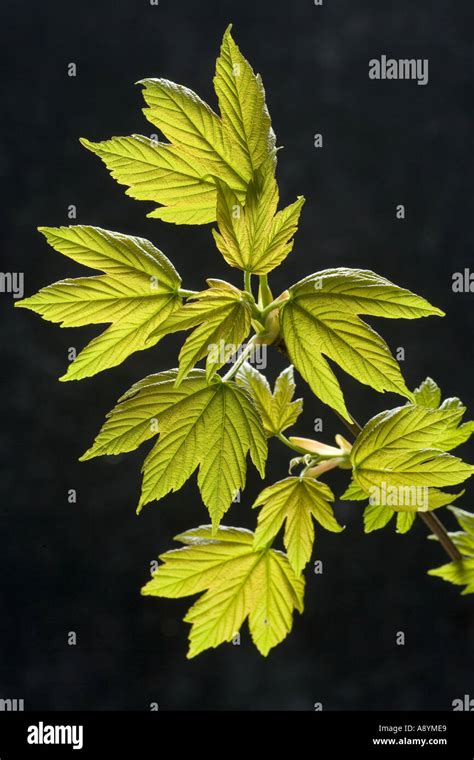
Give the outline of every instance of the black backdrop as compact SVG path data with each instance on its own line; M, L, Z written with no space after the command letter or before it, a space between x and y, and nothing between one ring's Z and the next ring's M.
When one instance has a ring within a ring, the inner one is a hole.
M370 268L420 293L447 311L447 318L399 322L374 321L392 347L405 347L403 370L411 388L431 373L449 395L458 394L472 406L472 294L452 294L451 274L469 266L472 247L471 149L473 92L470 2L435 0L330 2L316 8L310 1L213 2L124 0L73 3L51 2L2 6L4 93L2 97L2 271L24 272L26 296L54 280L80 272L76 265L48 249L35 226L67 224L67 206L77 205L77 221L148 237L174 261L189 288L202 288L207 275L226 277L239 284L238 271L230 272L213 246L209 227L177 227L144 217L153 206L127 198L99 161L80 146L78 138L154 132L141 113L141 96L135 80L160 75L189 86L215 105L211 79L221 35L230 20L242 51L262 74L279 146L279 179L283 203L302 193L307 199L294 251L272 281L275 292L318 268L343 265ZM135 515L143 452L81 464L77 462L118 396L143 374L176 365L177 343L171 336L151 351L133 356L123 366L79 383L57 383L66 366L68 346L82 347L98 330L61 330L30 313L13 309L11 295L0 295L2 351L2 500L0 697L23 698L27 709L147 709L153 701L163 709L311 709L316 701L328 709L449 709L454 698L473 692L473 601L424 571L445 561L439 547L427 541L423 523L403 538L390 527L366 537L362 532L360 507L337 505L337 514L348 527L338 536L318 529L315 556L324 562L323 576L307 574L306 610L288 639L264 660L243 633L241 646L225 645L190 662L185 659L187 626L180 621L188 601L142 599L137 591L148 577L150 561L172 545L172 535L207 520L193 479L183 490ZM409 81L370 81L367 60L382 55L430 59L430 82L424 87ZM342 383L360 420L400 401L395 395L381 396L345 377ZM298 380L307 407L298 432L311 436L313 418L322 416L328 440L340 428ZM232 507L226 522L252 527L255 518L248 508L261 486L252 474L242 503ZM268 483L285 473L287 454L272 442ZM271 354L270 374L283 366L280 357ZM395 219L395 205L406 205L406 220ZM324 149L313 148L313 134L323 133ZM406 646L396 646L396 631L405 632ZM66 74L70 61L78 65L75 79ZM77 646L67 645L68 631L76 631ZM77 504L68 503L67 492L77 489Z

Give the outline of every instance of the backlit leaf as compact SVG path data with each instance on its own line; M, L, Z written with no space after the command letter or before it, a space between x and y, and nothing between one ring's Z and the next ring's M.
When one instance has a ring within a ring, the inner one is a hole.
M217 213L218 231L212 230L218 248L229 265L256 274L266 274L279 265L293 248L293 237L296 231L304 198L300 197L294 203L280 211L276 212L279 196L272 163L268 160L255 174L248 187L244 208L233 190L218 180Z
M233 382L223 382L217 378L209 385L203 370L192 370L187 378L177 387L175 382L177 374L176 370L150 376L133 387L110 413L93 446L83 456L83 460L104 454L114 454L130 450L159 432L159 439L144 461L142 490L138 511L147 503L163 498L169 492L179 490L199 466L198 483L202 498L209 510L215 528L241 488L245 485L247 452L263 478L267 452L267 443L259 415L247 393Z
M192 90L164 79L145 79L141 81L147 106L144 111L147 118L170 142L163 142L140 135L116 137L99 142L82 139L80 143L103 160L115 180L128 187L127 194L139 200L152 201L160 205L147 216L178 224L204 224L216 220L216 181L224 182L240 203L244 202L247 186L256 170L268 159L275 166L275 142L260 77L255 75L232 38L229 27L224 36L216 70L215 85L221 112L220 117Z
M195 295L169 318L157 331L158 337L179 331L195 328L191 335L187 338L179 354L180 365L177 380L178 385L189 371L202 357L207 357L206 366L207 376L209 380L220 367L237 355L239 347L249 334L251 326L251 308L241 291L227 283L217 281L214 286Z
M331 532L340 532L343 528L338 523L334 515L332 505L335 496L326 484L313 479L301 477L289 477L264 489L254 503L253 508L262 507L259 513L254 545L254 549L262 549L273 540L285 522L284 544L291 564L296 573L300 573L310 559L314 540L314 532L313 519Z
M457 415L453 415L450 426L446 430L437 442L437 446L445 451L449 451L468 441L474 432L474 421L470 421L460 424L463 417L466 411L466 407L462 403L459 398L447 398L441 404L441 390L433 380L428 377L414 392L415 403L419 406L435 409L436 408L457 412Z
M439 442L458 414L456 410L444 409L436 410L408 405L383 412L370 420L357 438L351 453L354 479L359 486L368 493L371 488L383 486L388 487L418 486L435 487L455 485L462 482L472 475L474 467L438 448Z
M369 271L340 268L326 270L312 275L290 288L290 297L283 305L280 312L281 330L291 361L319 398L350 420L339 383L325 357L335 362L350 375L379 391L393 391L411 399L412 395L406 386L397 363L383 339L357 315L364 314L389 318L414 318L443 313L418 296Z
M274 646L282 641L292 628L294 610L303 611L304 579L295 574L284 554L272 549L253 550L253 533L244 529L221 527L215 532L207 525L175 537L185 544L184 548L173 550L161 555L162 562L142 591L144 595L175 598L205 592L186 614L185 621L191 623L189 657L193 657L205 650L230 641L236 636L244 622L248 619L251 636L258 649L265 657Z
M429 575L437 576L455 585L462 585L466 587L462 590L462 595L466 595L474 592L474 514L455 507L449 507L463 531L449 532L449 536L460 552L462 556L462 560L455 562L451 562L432 570L428 571ZM430 538L437 540L437 536L430 536Z
M265 101L265 93L260 75L255 75L248 61L244 58L231 35L231 26L229 26L224 35L219 56L216 63L216 73L214 79L214 85L218 98L222 121L224 143L227 151L238 165L244 167L249 177L262 165L269 156L273 156L275 151L275 136L271 127L271 122Z
M246 361L241 367L237 376L237 382L247 390L253 399L262 419L263 425L267 436L278 435L296 422L302 411L303 405L302 399L293 400L295 388L293 367L289 367L282 371L276 380L273 394L266 377Z
M181 281L171 262L147 240L88 226L77 225L57 228L40 228L51 246L61 253L79 263L107 274L98 276L63 280L40 290L37 294L16 303L17 306L33 310L48 320L59 323L64 327L75 327L90 324L112 323L101 335L91 341L69 366L61 380L79 380L121 363L131 354L157 344L156 330L182 302L177 292Z

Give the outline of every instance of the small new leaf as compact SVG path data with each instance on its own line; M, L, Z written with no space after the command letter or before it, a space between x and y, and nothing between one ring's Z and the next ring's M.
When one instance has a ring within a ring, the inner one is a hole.
M474 557L455 562L451 562L434 569L428 571L428 575L436 576L455 585L465 586L461 593L463 595L474 593Z
M450 426L437 443L438 447L446 451L449 451L468 441L474 432L474 421L470 421L460 424L463 417L466 411L466 407L462 403L459 398L454 397L445 399L441 404L441 390L436 383L428 376L414 392L414 399L417 406L434 409L438 409L450 410L458 413L453 415Z
M439 407L441 400L441 390L432 378L428 377L420 384L420 386L414 390L413 394L416 405L421 407L435 409Z
M394 515L396 515L396 522L397 532L403 534L409 531L414 523L418 512L423 511L432 511L444 506L450 505L464 494L464 490L456 494L447 493L434 488L427 489L427 504L420 509L416 504L412 505L408 497L408 504L401 504L395 509L384 503L378 503L371 499L365 508L363 517L364 521L364 530L366 534L384 527L388 524Z
M215 533L210 526L202 526L175 537L186 546L160 555L162 563L154 573L152 579L142 589L142 595L175 598L205 592L190 609L183 620L191 624L188 658L192 658L204 650L215 647L234 638L247 618L252 639L256 647L264 656L287 636L292 627L294 610L303 611L304 579L295 574L284 553L270 549L255 550L253 546L254 536L249 530L221 526Z
M280 211L276 212L279 196L272 162L269 160L256 172L248 187L244 205L240 203L234 191L222 182L217 181L217 219L219 231L213 230L214 239L219 250L229 265L259 275L266 274L280 264L293 248L293 237L296 231L304 198L300 197L294 203Z
M277 436L289 427L295 424L303 409L303 403L302 399L293 400L296 387L294 380L294 373L292 365L288 367L280 373L276 380L273 394L266 377L246 361L242 366L237 375L237 383L246 389L252 397L260 414L265 432L268 437Z
M269 157L273 158L275 153L275 136L272 129L270 117L265 102L265 92L260 75L254 73L249 63L243 56L231 35L231 25L229 25L224 34L219 57L216 63L216 73L214 79L214 86L218 98L222 121L223 137L225 149L238 165L244 167L245 175L250 177Z
M392 391L411 399L412 395L406 386L397 363L384 340L357 315L364 314L388 318L405 318L410 319L443 313L422 298L369 271L342 268L325 270L310 276L290 288L290 297L283 305L280 312L281 331L291 360L318 398L350 420L339 383L325 357L334 361L344 370L361 382L381 392Z
M244 299L241 291L226 282L214 281L214 285L207 290L195 295L169 318L156 332L157 337L192 328L196 328L184 343L179 355L179 370L176 381L178 385L200 359L207 356L206 367L206 374L209 381L216 371L236 355L239 348L250 332L251 324L251 307L248 301Z
M474 593L474 514L455 507L449 507L463 531L449 533L450 538L463 556L462 560L455 562L451 562L434 569L427 571L429 575L436 576L455 585L461 585L465 587L461 593L464 595ZM430 536L430 538L437 540L435 536Z
M333 532L339 532L343 530L336 520L331 503L334 499L334 494L326 484L312 479L301 477L289 477L264 489L253 504L253 508L262 507L259 513L254 542L254 549L262 549L274 539L285 521L284 543L290 563L297 575L302 571L311 557L314 540L313 518L326 529Z
M463 556L470 557L474 557L474 514L458 508L454 507L450 508L450 510L454 515L462 531L450 532L449 535L453 542L457 547ZM430 536L431 539L437 540L436 536Z
M440 443L445 435L459 415L456 409L431 409L409 405L380 413L370 420L359 435L352 449L350 460L353 467L353 476L357 485L368 494L372 488L411 486L441 487L455 485L464 481L474 473L474 467L440 449Z
M107 274L98 276L63 280L40 290L37 294L16 303L19 307L31 309L46 319L58 323L63 327L76 327L91 324L112 323L101 335L91 341L69 366L61 380L76 380L92 376L101 371L122 363L130 354L155 345L160 339L153 334L182 302L177 292L181 281L178 274L166 256L145 239L129 236L95 227L78 225L58 228L40 228L50 245L61 253L79 263Z

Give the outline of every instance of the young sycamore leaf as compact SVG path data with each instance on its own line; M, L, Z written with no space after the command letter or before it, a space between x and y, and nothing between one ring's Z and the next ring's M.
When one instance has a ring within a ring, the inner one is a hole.
M365 508L363 517L364 521L364 530L366 534L384 527L388 524L394 515L396 515L396 522L397 532L402 534L408 532L414 524L418 511L429 511L451 504L463 495L464 491L454 494L447 493L434 488L429 488L427 496L428 504L423 510L420 509L400 506L396 510L386 504L382 504L370 501ZM345 499L348 497L344 496L341 498Z
M358 501L362 501L368 499L368 494L352 479L343 495L341 496L341 500Z
M350 420L339 383L324 356L337 363L341 368L361 382L381 392L392 391L411 399L412 395L406 386L397 363L383 339L357 315L364 314L378 317L411 319L432 315L444 315L440 310L432 306L424 299L369 271L340 268L325 270L310 276L290 288L290 295L281 308L280 317L282 335L292 363L308 383L317 397Z
M353 476L357 485L367 493L374 487L387 487L416 486L439 487L455 485L462 482L472 475L474 467L440 449L438 444L459 414L456 410L443 409L435 410L414 406L410 404L378 414L369 421L356 440L351 452L350 458L353 468Z
M248 335L251 328L251 307L241 291L228 283L216 280L209 289L195 295L169 318L155 333L160 336L192 328L196 328L184 343L179 355L180 366L176 381L177 386L199 360L206 356L206 372L208 379L231 358Z
M80 461L85 461L102 455L116 455L137 449L144 442L156 436L158 432L158 415L174 404L176 396L175 391L175 383L178 371L174 369L147 376L134 385L118 400L117 404L106 416L106 420L90 449L80 457ZM193 370L188 374L188 379L201 377L202 370Z
M474 432L474 421L470 421L460 424L461 420L465 413L466 408L458 398L447 398L441 404L441 390L433 380L428 376L414 392L414 399L417 406L434 409L442 409L456 411L458 415L453 415L451 424L437 444L439 448L448 451L468 441L471 436Z
M209 511L215 529L238 491L245 486L246 472L246 457L248 450L254 464L263 478L267 451L267 444L260 418L248 394L233 382L222 382L218 377L209 385L203 370L194 370L177 388L175 382L176 374L165 373L165 378L158 375L136 385L110 414L92 447L82 458L89 459L98 455L130 450L132 442L138 445L149 437L148 424L155 434L159 430L159 439L144 461L142 490L138 511L147 503L163 498L169 492L179 490L199 466L198 484L203 500Z
M126 137L115 137L99 142L94 142L81 137L81 144L100 158L117 182L128 187L125 194L137 200L152 201L161 205L146 216L177 224L205 224L214 221L216 216L216 187L206 164L179 148L169 144L155 141L139 134ZM233 188L242 195L240 184Z
M432 378L427 377L413 393L415 404L422 407L434 409L439 407L441 400L441 390Z
M455 507L448 508L454 515L463 531L455 532L451 532L448 534L451 539L463 556L461 561L451 562L429 571L428 575L437 576L455 585L461 585L466 586L461 593L464 595L474 593L474 514ZM429 537L437 540L435 536Z
M225 183L236 195L240 202L244 201L246 188L254 173L268 157L275 164L275 139L265 101L263 85L240 52L231 36L229 27L225 33L216 69L215 85L221 112L220 117L190 89L163 79L146 79L141 82L148 107L144 112L149 121L161 131L170 142L166 143L138 135L116 137L96 143L82 138L81 143L103 160L114 179L128 187L127 194L139 200L153 201L161 205L147 215L178 224L204 224L216 220L216 179Z
M223 182L217 180L217 219L219 231L212 230L217 247L229 265L259 275L266 274L279 265L293 248L293 237L296 231L304 198L300 196L294 203L280 211L276 212L279 196L272 162L268 159L256 173L249 184L245 200L245 207L241 204L235 192Z
M461 593L463 595L474 593L474 557L470 557L456 562L451 562L434 569L428 571L428 575L436 576L455 585L463 585L465 587Z
M416 517L416 513L408 512L398 512L396 519L396 532L399 534L405 534L410 531L415 521ZM366 528L364 532L368 532Z
M189 658L234 638L247 618L252 639L259 652L266 656L271 649L285 638L292 628L294 609L303 612L304 578L297 576L283 553L269 548L258 550L253 549L254 536L249 530L221 526L214 534L210 526L203 526L175 537L186 547L170 551L160 556L162 563L154 573L152 579L142 589L142 595L177 598L204 592L183 619L191 624Z
M287 551L288 559L296 574L300 574L310 559L314 540L313 518L325 528L333 532L339 532L343 530L336 520L331 504L334 500L334 494L326 484L309 478L299 477L289 477L264 489L253 504L253 508L262 507L259 513L257 527L254 540L254 550L262 549L274 539L285 521L284 545Z
M244 163L233 160L232 154L225 147L221 118L195 93L188 88L165 79L146 79L137 83L144 86L143 95L148 107L142 110L147 119L162 132L166 139L183 153L197 160L204 173L217 176L242 193L251 177L251 172L245 170Z
M63 327L75 327L91 324L112 323L103 333L91 341L69 366L67 372L60 380L76 380L92 376L101 371L122 363L130 354L155 345L160 339L152 334L182 302L177 292L182 280L169 260L147 240L95 227L78 225L58 228L39 228L51 246L61 253L79 263L106 273L105 275L63 280L40 290L37 294L16 303L19 307L31 309L46 319L58 323Z
M222 119L223 137L227 152L239 166L244 168L244 175L249 178L267 159L275 155L275 136L271 127L271 122L265 101L265 93L260 75L255 75L249 63L242 55L231 35L231 25L229 25L224 34L219 56L216 63L216 73L214 79L214 85L218 100Z
M390 521L395 513L393 509L383 504L373 504L369 502L364 510L363 516L364 522L364 532L368 533L386 526ZM342 501L364 501L370 498L370 494L366 492L352 479L343 495L340 497ZM401 512L397 514L397 532L405 532L411 528L415 515L414 512L412 521L412 513L403 513ZM404 519L408 516L409 520Z
M282 371L276 380L273 394L266 377L246 361L240 369L236 378L238 384L245 388L252 397L261 417L265 432L268 437L276 436L294 424L302 412L303 406L302 399L293 400L296 387L294 380L294 373L292 365Z

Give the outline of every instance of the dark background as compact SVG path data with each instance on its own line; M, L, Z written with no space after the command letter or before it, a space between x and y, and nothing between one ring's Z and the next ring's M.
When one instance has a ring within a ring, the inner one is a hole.
M447 395L457 395L473 406L472 294L452 294L451 274L469 266L472 249L472 3L429 0L330 2L315 8L311 0L243 2L231 0L158 2L124 0L68 3L55 2L9 4L2 8L4 90L0 166L2 173L2 271L25 272L25 296L60 278L87 272L48 248L35 226L68 224L67 206L77 205L77 222L148 237L174 261L188 288L203 288L205 276L226 277L240 285L239 271L229 271L212 242L210 227L178 227L144 217L153 205L128 199L97 158L83 149L77 140L157 131L143 118L140 89L132 84L143 77L162 76L191 87L216 108L211 78L222 33L230 20L240 48L263 77L280 152L278 174L283 204L304 193L307 200L293 253L270 281L276 292L312 271L330 266L368 267L424 296L447 311L447 318L396 322L372 320L393 348L405 347L404 375L410 388L432 374ZM421 521L408 536L396 536L393 526L365 537L358 504L336 506L339 518L348 526L340 536L318 530L314 557L324 561L324 575L307 574L306 608L287 640L264 659L255 650L244 625L241 646L224 645L191 661L185 660L187 625L180 621L190 601L143 599L138 590L149 577L149 562L172 546L175 533L208 520L193 477L183 490L135 515L144 452L77 463L119 395L144 374L176 365L178 345L174 335L149 352L133 355L124 365L82 382L57 383L66 366L68 346L82 348L98 329L63 330L26 311L14 310L11 294L1 295L2 401L0 698L24 698L26 709L146 709L155 701L164 709L311 709L316 701L328 709L451 709L452 699L473 693L474 600L424 572L446 561L439 547L428 541ZM412 81L370 81L367 61L379 56L429 58L430 83L423 87ZM352 411L362 421L401 400L392 394L384 397L343 376ZM326 441L342 429L299 380L306 408L297 433L311 436L314 417L323 417ZM233 505L225 522L252 527L256 516L248 509L262 485L252 471L242 503ZM267 484L285 474L288 453L272 441ZM269 370L271 376L284 365L272 351ZM406 220L396 220L395 205L406 205ZM324 149L313 148L313 134L324 135ZM346 478L335 476L330 481L341 494ZM396 631L406 632L406 646L396 646ZM69 62L77 63L77 78L66 75ZM68 504L67 491L77 489L77 504ZM77 633L77 646L67 646L68 631ZM471 509L471 487L461 505ZM468 445L462 453L473 461Z

